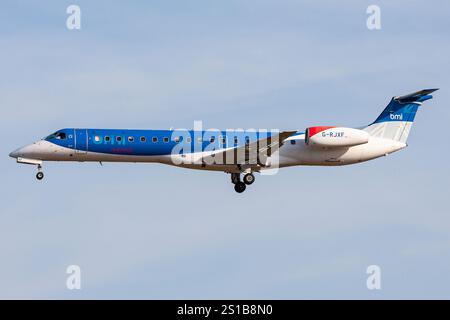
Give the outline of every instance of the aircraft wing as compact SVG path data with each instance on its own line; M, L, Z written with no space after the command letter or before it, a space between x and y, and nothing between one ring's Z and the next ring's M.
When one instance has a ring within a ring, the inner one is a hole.
M215 164L236 165L248 168L255 168L265 167L267 164L267 158L277 151L282 145L284 140L298 131L282 131L275 134L271 134L270 136L239 146L215 151L210 155L203 157L203 162L207 164Z

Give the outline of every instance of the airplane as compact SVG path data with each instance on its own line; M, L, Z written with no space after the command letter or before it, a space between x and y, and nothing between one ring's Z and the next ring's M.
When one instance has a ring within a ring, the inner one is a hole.
M424 101L432 99L431 93L439 89L426 89L402 96L394 96L380 115L369 125L357 128L338 126L312 126L303 131L293 130L225 130L144 130L68 128L59 130L45 138L11 152L9 156L16 159L17 163L36 165L38 170L36 177L40 181L45 177L41 167L44 161L110 162L133 162L158 163L193 169L220 171L230 174L232 183L236 192L241 193L255 181L254 172L263 173L269 170L301 165L328 166L338 166L358 163L381 157L400 150L407 146L407 140L417 111Z

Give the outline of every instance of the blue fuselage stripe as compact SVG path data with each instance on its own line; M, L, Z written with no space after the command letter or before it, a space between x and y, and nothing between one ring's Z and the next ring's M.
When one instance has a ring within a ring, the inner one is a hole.
M177 144L182 144L183 152L196 152L216 150L232 147L237 147L269 137L274 134L269 131L256 131L252 132L244 131L201 131L185 130L181 131L173 130L139 130L117 129L80 129L69 128L61 130L45 139L60 146L76 150L108 154L113 154L146 156L167 155L171 154Z

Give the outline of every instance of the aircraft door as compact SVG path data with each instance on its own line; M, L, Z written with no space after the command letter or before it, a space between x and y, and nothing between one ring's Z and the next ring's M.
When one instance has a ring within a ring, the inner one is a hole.
M88 149L88 136L87 129L75 129L74 137L75 141L75 152L83 154L83 153L87 153Z

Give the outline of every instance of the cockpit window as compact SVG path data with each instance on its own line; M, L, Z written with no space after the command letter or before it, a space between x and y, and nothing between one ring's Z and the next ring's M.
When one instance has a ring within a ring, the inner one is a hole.
M45 140L53 140L51 139L65 140L66 138L66 133L62 132L58 132L54 133L48 136Z

